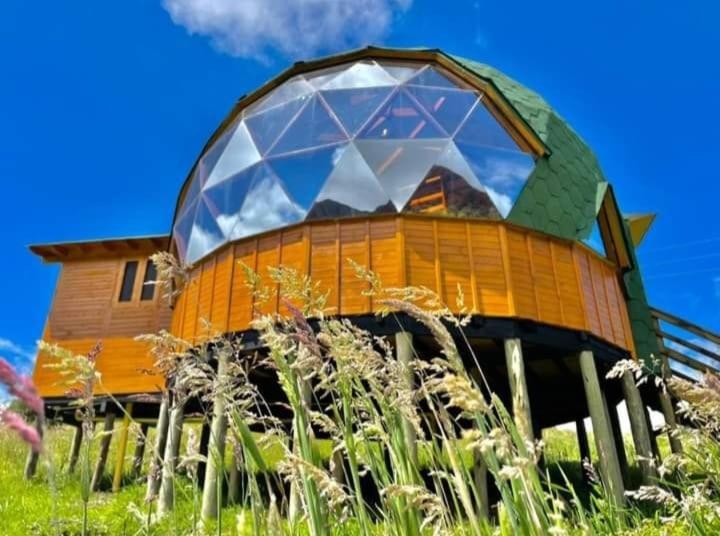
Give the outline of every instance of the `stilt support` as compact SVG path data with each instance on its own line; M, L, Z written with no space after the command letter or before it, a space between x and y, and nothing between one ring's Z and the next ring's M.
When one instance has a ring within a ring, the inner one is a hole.
M75 428L69 454L67 471L69 474L73 474L78 461L83 437L83 424L79 423Z
M29 480L35 476L37 470L37 466L39 461L39 455L40 453L30 448L28 454L24 470L24 479ZM36 431L42 439L43 433L43 429L41 420L36 417L35 424Z
M521 340L516 338L511 339L506 339L504 343L506 362L512 398L512 409L519 434L528 441L534 441L534 437L530 406L530 402L525 373L525 368L522 351Z
M158 512L161 516L172 510L174 505L174 493L175 475L177 466L182 434L184 415L184 404L177 400L170 411L168 426L168 433L163 460L162 475L158 501Z
M628 462L624 439L619 421L618 408L614 405L606 405L614 440L623 479L626 486L629 484L629 471Z
M580 352L579 358L581 371L589 410L593 425L593 434L595 439L599 460L600 471L604 484L607 488L610 496L615 502L617 506L622 506L625 501L623 480L610 422L608 416L604 394L599 381L593 353L588 350Z
M488 482L488 475L487 466L484 461L480 452L475 452L473 462L473 478L477 497L478 505L477 512L480 517L484 519L489 519L489 505Z
M222 504L222 494L224 471L225 448L227 429L227 421L225 403L227 380L228 351L221 351L218 355L217 374L215 384L215 396L213 406L213 414L208 449L206 471L204 479L202 502L202 515L204 519L216 519Z
M160 487L163 465L162 461L163 459L168 433L169 409L168 395L164 395L159 408L158 419L156 427L155 442L153 449L152 457L148 474L148 479L146 497L153 498L157 496Z
M118 442L118 446L116 454L116 463L113 478L112 489L113 493L119 491L122 484L122 479L125 456L127 448L127 442L132 410L132 403L128 403L126 406L122 422L120 428L120 432Z
M136 437L135 450L134 449L131 475L134 480L138 479L142 472L145 450L149 428L149 423L143 423L140 428Z
M576 432L578 443L581 464L584 460L591 461L591 457L587 433L584 419L579 419L575 421L576 428Z
M652 448L652 443L646 417L646 410L634 378L631 372L626 371L621 379L636 455L641 472L643 484L649 485L658 476L653 462L654 454Z
M99 453L95 468L91 482L91 488L94 492L98 490L103 476L110 446L114 426L115 414L108 410L105 415Z
M404 380L407 388L414 389L415 385L414 378L414 370L412 364L414 356L412 334L402 331L396 334L396 352L398 362L404 371ZM414 467L417 467L417 441L416 432L411 422L405 420L403 423L404 433L411 459Z
M662 389L658 392L662 411L668 433L670 447L673 454L679 454L683 452L681 441L677 435L677 422L674 407L670 393ZM670 369L667 357L663 356L661 367L662 375L663 379L667 382L671 375Z

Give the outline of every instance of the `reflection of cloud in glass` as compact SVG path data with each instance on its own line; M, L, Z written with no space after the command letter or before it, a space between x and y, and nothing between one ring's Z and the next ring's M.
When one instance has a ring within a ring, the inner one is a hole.
M496 157L488 158L483 169L482 176L488 183L497 185L500 187L511 187L524 182L532 170L532 163L526 160L526 155L520 154L523 159L519 160L515 159L511 156L508 158L498 158Z
M485 190L493 202L498 211L503 217L507 217L511 210L513 205L513 202L510 196L501 193L489 186L485 186Z
M248 193L239 215L238 221L231 234L230 239L256 234L263 231L280 227L302 220L305 215L305 210L291 200L289 198L277 179L267 175L257 182Z
M190 239L187 255L190 262L194 262L203 256L208 252L214 249L223 242L223 237L205 229L196 224L193 228Z
M370 87L395 85L397 83L395 79L388 74L385 70L373 62L372 64L362 63L357 63L342 73L333 78L322 86L322 89L340 89Z
M354 145L354 143L335 151L332 158L335 167L315 201L332 200L362 212L371 212L390 201L387 194L383 191L369 166Z

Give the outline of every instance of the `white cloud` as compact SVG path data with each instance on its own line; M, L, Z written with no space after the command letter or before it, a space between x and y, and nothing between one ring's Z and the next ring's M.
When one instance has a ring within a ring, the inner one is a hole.
M29 350L7 338L0 337L0 355L7 358L9 362L13 364L20 373L24 374L28 374L32 372L32 368L35 360L36 354L34 350Z
M233 55L267 61L271 52L278 52L286 57L303 58L319 53L335 51L351 47L362 46L382 39L388 32L395 17L409 8L413 0L163 0L163 5L175 23L186 28L190 34L206 35L218 49Z

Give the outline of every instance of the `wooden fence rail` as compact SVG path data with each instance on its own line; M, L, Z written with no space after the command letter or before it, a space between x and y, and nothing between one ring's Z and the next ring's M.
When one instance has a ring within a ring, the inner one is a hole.
M662 357L668 360L668 364L672 373L689 379L696 379L688 369L703 375L707 370L720 375L720 335L669 313L651 307L652 317ZM667 325L683 332L682 334L668 332Z

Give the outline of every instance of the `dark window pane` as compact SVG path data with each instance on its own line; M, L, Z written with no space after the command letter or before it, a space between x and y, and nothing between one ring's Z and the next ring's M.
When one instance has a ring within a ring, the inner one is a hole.
M138 265L138 261L129 261L126 263L119 297L119 301L124 302L131 301Z
M154 264L151 260L147 260L146 269L141 292L141 301L152 300L154 296L155 285L154 283L157 278L157 273L156 268Z

